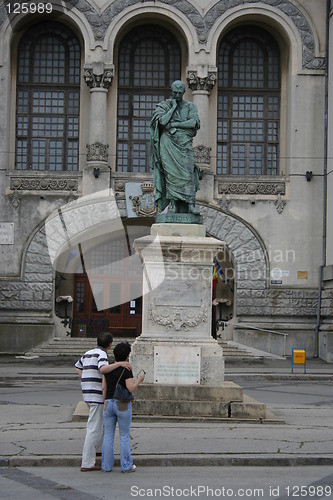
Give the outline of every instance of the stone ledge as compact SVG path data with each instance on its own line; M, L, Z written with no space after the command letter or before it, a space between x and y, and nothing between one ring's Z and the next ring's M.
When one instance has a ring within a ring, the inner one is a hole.
M225 382L223 387L218 386L190 385L179 385L179 386L159 384L141 384L135 394L135 400L154 400L199 401L207 401L224 402L237 401L241 402L243 399L243 390L240 386L230 381Z
M158 415L166 417L170 416L191 417L219 417L228 418L229 414L229 402L203 401L160 400L135 400L133 407L133 415L144 415L142 416Z
M185 419L198 419L203 420L215 419L229 421L260 421L265 420L267 416L266 405L258 402L243 394L243 389L232 382L225 382L225 387L201 386L178 386L154 384L143 384L136 393L133 405L133 418L138 417L144 419L157 419L172 420L176 418ZM88 407L82 400L77 406L72 417L72 421L85 421L88 417ZM270 420L274 420L274 416L270 415Z
M230 417L235 418L248 418L250 417L255 418L266 419L266 404L260 403L246 395L244 395L243 402L230 402Z

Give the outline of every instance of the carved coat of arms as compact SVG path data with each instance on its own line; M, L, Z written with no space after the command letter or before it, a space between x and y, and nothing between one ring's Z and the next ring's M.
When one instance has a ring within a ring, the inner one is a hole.
M155 204L155 200L153 188L153 184L149 183L141 183L142 194L137 196L130 196L129 198L133 204L133 210L136 212L137 216L152 217L156 215L159 210Z

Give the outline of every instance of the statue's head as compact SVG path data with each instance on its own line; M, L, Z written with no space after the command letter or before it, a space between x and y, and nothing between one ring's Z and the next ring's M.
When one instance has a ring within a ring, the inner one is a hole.
M185 92L185 86L183 82L178 80L172 83L171 88L173 98L180 104L183 98L183 96Z
M182 81L178 80L177 80L172 83L171 88L172 92L178 92L182 91L183 95L185 92L185 85Z

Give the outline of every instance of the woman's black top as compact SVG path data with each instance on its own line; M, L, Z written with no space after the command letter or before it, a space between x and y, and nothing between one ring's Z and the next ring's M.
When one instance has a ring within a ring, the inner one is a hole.
M114 370L113 371L106 374L105 375L106 382L107 386L106 395L106 399L113 399L113 397L116 385L119 378L121 374L123 374L122 375L119 381L119 384L126 388L126 379L131 378L133 378L133 374L132 370L129 370L126 368L119 367Z

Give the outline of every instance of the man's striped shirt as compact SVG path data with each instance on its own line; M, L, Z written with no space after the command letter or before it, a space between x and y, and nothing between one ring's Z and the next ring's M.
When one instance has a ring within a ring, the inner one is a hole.
M101 367L109 364L108 362L107 353L101 348L98 347L88 351L79 359L75 365L76 368L82 370L81 385L84 401L87 403L94 403L103 404L102 389L102 375L99 371Z

